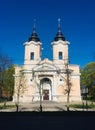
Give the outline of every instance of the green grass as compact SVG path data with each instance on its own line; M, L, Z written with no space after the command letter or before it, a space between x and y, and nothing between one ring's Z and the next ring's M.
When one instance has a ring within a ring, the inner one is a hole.
M13 108L17 107L14 105L2 105L4 104L0 105L0 109L4 109Z
M77 108L81 109L86 108L91 109L95 108L95 105L91 104L86 105L78 104L71 104L70 107L73 108Z

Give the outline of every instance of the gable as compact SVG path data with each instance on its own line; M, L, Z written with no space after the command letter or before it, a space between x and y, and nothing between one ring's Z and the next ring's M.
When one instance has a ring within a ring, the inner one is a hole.
M46 63L41 63L43 64L38 64L37 66L33 68L33 71L41 71L39 72L44 71L57 71L59 69L57 67L52 64Z

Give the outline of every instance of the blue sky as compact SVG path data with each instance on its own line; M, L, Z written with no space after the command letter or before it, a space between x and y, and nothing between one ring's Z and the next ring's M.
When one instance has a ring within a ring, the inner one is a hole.
M47 58L52 59L52 48L51 43L53 40L57 32L58 21L58 18L61 18L61 30L65 37L70 43L69 48L69 57L71 64L79 64L81 68L82 67L83 67L88 63L92 61L95 61L95 4L94 0L1 0L0 3L0 51L7 54L12 59L15 64L19 64L19 65L23 64L24 60L24 48L23 43L27 41L33 31L34 19L36 19L36 23L37 33L42 43L42 47L45 49L42 52L43 57L41 58L49 57Z

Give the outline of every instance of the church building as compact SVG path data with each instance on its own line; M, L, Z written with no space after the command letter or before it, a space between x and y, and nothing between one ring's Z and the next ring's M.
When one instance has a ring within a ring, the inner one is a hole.
M43 61L41 58L42 44L37 34L35 23L34 25L32 34L28 40L28 41L24 43L25 48L24 61L24 65L22 66L16 66L15 69L14 79L15 79L14 91L13 100L15 102L17 102L18 99L21 102L32 102L36 101L45 100L61 102L66 102L68 93L69 91L69 98L70 102L75 101L81 101L80 84L80 74L79 65L75 65L69 64L68 47L70 43L67 41L62 33L60 25L60 21L58 21L58 30L56 35L54 38L53 42L51 43L53 56L52 60L47 59L49 58L45 58Z

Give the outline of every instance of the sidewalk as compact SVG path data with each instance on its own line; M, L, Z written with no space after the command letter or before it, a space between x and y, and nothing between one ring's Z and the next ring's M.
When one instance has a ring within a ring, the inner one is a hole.
M43 101L41 104L43 112L44 111L60 111L58 112L62 111L66 111L67 110L66 103L62 102L58 102L48 101ZM24 103L20 103L19 111L34 111L39 112L40 110L40 103L41 102L38 101L29 103L28 102ZM16 107L12 108L4 109L0 109L0 112L16 112ZM85 109L81 108L83 109L71 108L68 110L75 111L95 111L95 109ZM14 105L15 107L15 103L13 102L7 102L6 105ZM0 105L4 105L4 103L1 103ZM81 102L80 102L81 105L83 103ZM74 101L73 103L75 104ZM75 103L78 104L79 104L79 103Z

